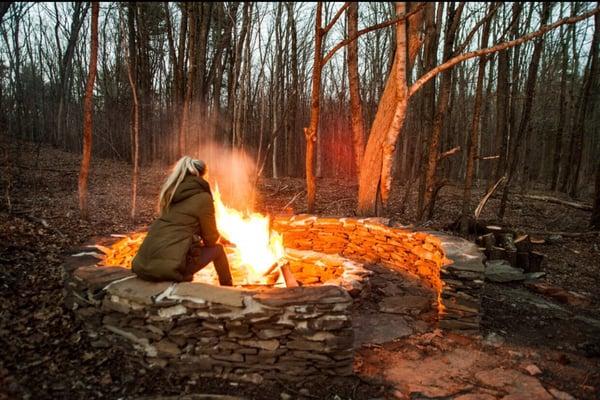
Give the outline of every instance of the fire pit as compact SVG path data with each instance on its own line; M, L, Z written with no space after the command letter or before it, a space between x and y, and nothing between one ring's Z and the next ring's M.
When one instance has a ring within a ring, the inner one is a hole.
M480 317L479 308L483 277L482 257L476 246L462 239L430 232L413 232L403 228L386 226L385 221L374 219L340 219L301 215L274 219L272 226L281 236L283 253L277 262L288 267L299 286L287 287L281 271L269 274L259 282L238 270L234 274L234 288L215 287L209 266L190 283L146 282L136 278L126 266L140 241L140 236L102 238L89 244L102 253L86 248L68 258L65 264L66 302L93 332L99 332L108 339L135 348L141 362L148 366L170 366L184 373L255 382L273 378L298 380L310 375L347 375L352 373L353 351L353 334L350 310L352 299L368 287L369 271L362 266L367 263L379 263L391 269L408 271L417 275L436 292L440 328L473 331L478 330Z

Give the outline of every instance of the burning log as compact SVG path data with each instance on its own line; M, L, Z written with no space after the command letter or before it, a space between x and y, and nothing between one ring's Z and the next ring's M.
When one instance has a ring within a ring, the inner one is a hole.
M297 287L299 286L291 270L288 262L285 262L284 264L280 266L281 274L282 272L285 281L286 287Z

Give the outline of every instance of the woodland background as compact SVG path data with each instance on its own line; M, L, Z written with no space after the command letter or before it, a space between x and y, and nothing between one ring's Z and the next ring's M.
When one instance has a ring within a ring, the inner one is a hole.
M315 147L314 174L318 177L334 177L356 182L358 170L372 168L359 162L384 90L393 63L396 31L390 22L398 17L393 3L256 3L249 2L195 3L102 3L98 6L97 75L93 89L93 156L125 161L145 167L154 163L171 164L182 154L202 154L209 142L242 150L256 161L256 174L269 177L305 177L306 131L311 122L311 86L314 79L316 37L322 38L320 56L331 57L322 67L318 124ZM418 216L423 220L432 215L436 194L446 185L462 185L470 167L474 184L490 188L502 175L511 175L510 190L518 192L533 188L557 192L561 198L586 199L592 198L599 168L598 58L597 19L589 18L565 25L515 47L461 62L428 82L410 98L403 127L393 154L393 182L419 188ZM2 3L0 52L0 132L13 147L27 141L77 153L82 151L83 105L90 62L91 8L89 3L57 3ZM409 85L446 60L466 52L515 39L559 19L581 15L597 7L594 2L440 3L408 3L408 11L419 13L417 36L421 44L406 76ZM361 108L350 102L353 82ZM358 39L338 48L337 44L359 32ZM473 146L472 167L468 165L473 134L477 139ZM4 151L5 166L12 163L8 151ZM11 173L3 176L7 188ZM434 199L423 198L428 190ZM322 16L316 22L317 8Z

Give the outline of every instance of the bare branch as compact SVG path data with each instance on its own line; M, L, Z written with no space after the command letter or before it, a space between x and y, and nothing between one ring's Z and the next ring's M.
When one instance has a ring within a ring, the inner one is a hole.
M384 28L405 20L415 14L421 11L425 6L424 2L417 7L413 10L405 15L401 16L397 18L380 23L363 29L357 32L357 34L350 38L344 40L340 42L335 46L327 53L323 59L322 63L323 67L333 56L339 49L347 45L355 40L359 37L363 35L372 31Z
M438 74L464 61L472 58L479 57L506 49L514 47L523 43L534 39L556 28L566 24L573 24L590 17L600 12L600 8L596 8L579 16L564 18L552 24L544 26L537 31L533 32L514 40L498 44L491 47L462 54L451 59L428 72L418 79L410 88L408 94L409 97L418 91L421 87Z
M346 2L338 11L328 25L321 30L321 34L324 35L333 27L339 18L346 9L350 6L350 2Z

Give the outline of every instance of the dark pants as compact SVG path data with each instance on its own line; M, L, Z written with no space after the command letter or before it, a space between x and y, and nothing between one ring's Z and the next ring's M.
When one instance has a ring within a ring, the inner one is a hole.
M212 261L218 276L219 280L221 286L232 286L232 279L228 261L226 254L222 245L216 244L213 246L201 246L193 244L188 252L186 266L182 274L184 277L184 281L192 281L194 274L203 268Z

